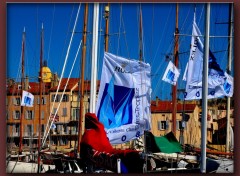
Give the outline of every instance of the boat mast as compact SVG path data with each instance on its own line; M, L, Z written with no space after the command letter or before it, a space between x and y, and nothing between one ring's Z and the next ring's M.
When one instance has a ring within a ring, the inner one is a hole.
M175 136L176 136L176 121L177 105L177 82L176 85L173 85L172 88L173 89L172 94L172 131ZM179 5L177 2L176 7L176 22L175 33L175 37L174 54L175 61L174 63L176 67L178 67L179 51L178 53L179 47L178 43L179 37L178 33L179 35L178 22L178 11Z
M95 113L96 109L96 91L97 85L96 87L97 79L97 60L98 42L98 33L99 15L99 3L94 3L94 7L93 22L93 32L92 49L92 58L91 75L91 81L90 98L90 113Z
M108 48L109 38L109 9L110 7L109 2L105 7L105 52L108 52Z
M81 83L80 92L80 108L79 115L78 132L79 130L78 137L78 150L77 148L79 155L80 153L80 144L83 132L84 132L83 123L84 122L83 117L84 107L83 103L84 99L84 78L85 68L86 52L87 30L88 12L88 3L85 4L84 18L83 35L83 41L82 54L81 71L81 80L80 85Z
M207 133L207 107L208 83L208 69L209 51L209 40L210 22L210 3L207 3L206 6L205 26L204 48L203 68L202 87L202 110L201 129L201 163L200 167L201 173L206 173L206 151Z
M43 36L44 32L43 27L43 23L42 25L41 38L40 55L40 64L39 81L39 87L40 91L39 96L39 116L38 133L38 173L42 172L41 171L40 163L41 159L40 153L41 147L41 130L42 132L41 119L42 103L42 71L43 55L43 47L44 49L43 42Z
M21 75L22 75L21 78L22 96L23 95L24 83L24 65L25 49L25 34L26 36L25 30L25 26L23 31L22 38L22 60ZM22 146L23 126L24 110L25 109L24 106L21 106L21 111L20 124L19 145L19 154L22 154Z
M232 50L233 38L232 40L233 32L233 3L230 3L229 6L229 40L228 57L228 66L227 73L230 74L231 74L231 69L232 65L231 67L232 57ZM230 97L227 97L227 117L226 134L226 152L229 152L230 150L230 113L231 101Z

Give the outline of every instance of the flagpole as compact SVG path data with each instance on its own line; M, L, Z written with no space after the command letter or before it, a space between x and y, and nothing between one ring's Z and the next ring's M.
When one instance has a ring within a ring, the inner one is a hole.
M94 7L93 22L93 39L92 44L93 42L92 51L92 58L91 75L91 83L90 100L90 111L91 113L95 113L96 109L96 92L97 84L96 86L97 78L97 60L98 42L98 33L99 9L99 3L94 3Z
M226 152L229 152L230 150L230 120L230 110L231 104L230 104L231 102L230 97L227 97L227 118L226 135ZM231 3L229 9L229 36L230 36L234 35L232 34L233 32L233 3ZM232 41L233 43L232 37L230 37L229 40L229 44L228 61L228 71L227 69L228 74L231 74L231 70L232 54Z
M207 104L208 86L208 69L209 51L209 40L210 22L210 3L207 3L206 6L205 26L205 30L204 47L203 69L202 86L202 109L201 128L201 163L200 167L201 173L206 173L206 150L207 132Z

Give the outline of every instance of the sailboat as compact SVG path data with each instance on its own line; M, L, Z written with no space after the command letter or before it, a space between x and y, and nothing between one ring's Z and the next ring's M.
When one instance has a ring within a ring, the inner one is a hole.
M25 44L25 37L26 33L24 28L22 40L22 55L21 53L22 59L22 77L21 81L22 93L21 107L20 128L19 133L20 131L19 142L19 150L17 155L11 155L13 154L8 155L7 160L7 167L6 169L7 173L36 173L45 172L46 170L55 168L55 165L41 164L40 148L41 146L41 131L42 133L41 126L41 118L42 108L41 110L42 98L42 70L43 44L43 25L42 27L41 39L40 64L40 73L39 77L40 77L39 89L40 93L39 100L39 115L38 120L39 118L38 129L38 150L33 153L31 147L28 152L23 152L23 120L25 113L25 107L33 107L34 97L30 92L24 91L29 89L29 87L25 86L24 74L24 70ZM37 163L35 160L37 156ZM29 134L30 136L33 134Z
M141 173L144 167L150 167L149 163L145 162L146 157L146 153L133 150L114 150L109 142L121 143L119 141L128 142L132 136L138 137L143 135L144 130L148 128L151 123L148 122L148 118L138 119L128 119L127 115L131 114L130 112L133 107L133 101L134 95L138 95L135 101L136 108L141 106L136 103L140 103L139 99L150 93L151 87L149 86L141 92L139 88L133 88L132 83L128 81L136 78L119 78L119 79L127 81L120 85L116 85L118 77L114 74L108 74L105 76L101 76L107 79L101 88L99 95L99 101L97 107L98 111L95 110L96 94L95 89L96 77L90 80L94 80L91 84L93 87L91 91L91 99L90 103L91 107L90 113L86 114L85 131L81 140L79 140L81 149L80 159L86 159L83 168L87 172L94 172L95 167L103 167L114 172L120 172L119 168L122 173L127 172L136 172ZM114 66L115 71L122 75L127 74L125 75L131 74L133 70L139 67L149 69L148 64L141 61L130 60L106 51L104 56L109 59L104 63L113 63L118 59L122 60ZM74 159L65 156L61 156L61 159L67 159L62 163L68 167L67 172L74 172L73 169L69 169L71 165L68 161ZM140 111L147 114L149 111L149 102L152 97L148 96L144 106L146 108L142 111L137 108L134 110ZM97 47L93 47L92 57L96 59L97 53ZM95 44L98 43L97 32L93 34ZM108 106L112 107L109 111L105 112L103 110ZM61 170L57 170L58 173L63 173L67 171L63 169ZM143 79L145 85L149 85L147 79ZM129 136L121 132L129 130ZM119 92L124 93L121 95L115 95L114 92ZM137 123L131 126L127 126L132 122L136 121ZM133 168L134 161L137 161L137 167ZM93 68L97 68L95 60L93 62ZM134 83L138 81L139 85L143 83L138 79ZM148 76L149 72L145 72L143 75ZM126 124L127 128L121 128ZM95 25L98 21L94 19ZM131 66L133 62L136 67ZM120 134L116 139L116 134ZM107 70L107 67L102 70ZM111 72L109 68L108 73ZM176 157L180 156L178 153ZM95 72L92 75L96 74L96 70ZM82 74L82 80L84 77ZM105 158L104 162L102 158ZM173 170L167 169L171 171Z
M190 53L190 58L188 64L188 74L185 98L188 99L202 99L202 107L203 111L202 115L201 128L201 172L205 173L207 164L206 163L206 152L211 153L209 150L208 152L206 147L207 121L207 102L209 98L216 98L222 96L232 96L233 89L230 85L229 91L222 87L226 84L232 85L233 83L228 82L228 75L222 71L218 64L217 65L216 59L209 49L209 31L210 27L209 23L210 19L210 5L209 2L206 6L206 29L204 48L204 60L200 55L203 51L203 45L199 37L201 34L196 24L194 15L193 32L192 43L193 48ZM233 172L233 161L227 160L228 164L226 170L228 172ZM214 73L218 76L218 80L225 80L221 84L216 81L214 74L208 74L214 71L218 73ZM203 75L201 75L201 72L197 71L198 69L203 70ZM223 163L222 159L222 163L218 161L220 164L219 168L221 168ZM209 159L215 161L214 159L208 158ZM222 171L216 170L220 173Z

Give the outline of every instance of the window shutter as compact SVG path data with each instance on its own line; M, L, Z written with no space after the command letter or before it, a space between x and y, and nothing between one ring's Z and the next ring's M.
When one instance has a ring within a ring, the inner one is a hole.
M28 119L28 111L25 111L25 119Z
M161 130L161 121L158 121L158 130Z
M72 119L75 119L76 117L76 109L72 109Z
M179 125L180 121L177 121L176 127L177 125L177 130L181 129L180 128L180 123Z
M14 97L13 96L12 101L13 105L16 105L16 98Z
M53 102L55 97L54 93L52 96L51 102Z
M32 135L34 131L34 127L32 123L31 128L31 135Z
M42 109L41 114L41 119L44 119L44 111Z
M169 121L167 119L166 124L166 128L168 131L169 127Z
M16 113L17 112L13 111L13 119L16 119Z
M65 118L67 115L67 108L63 108L62 111L63 114L62 114Z

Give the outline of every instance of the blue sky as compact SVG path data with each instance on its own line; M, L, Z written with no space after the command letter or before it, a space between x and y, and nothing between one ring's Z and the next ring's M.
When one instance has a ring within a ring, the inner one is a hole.
M7 3L7 77L16 79L20 73L21 42L23 29L25 26L26 32L25 74L29 76L31 81L37 81L39 68L40 50L40 34L42 22L44 27L44 59L47 60L48 66L53 73L57 73L60 77L67 49L70 39L79 4L73 3ZM150 63L152 70L152 100L157 96L161 99L166 100L171 100L171 84L162 81L162 77L169 60L165 59L168 54L171 59L174 47L175 13L176 3L146 3L141 4L143 16L143 42L144 50L143 57L144 61ZM110 14L109 31L110 35L109 44L109 52L124 57L132 59L139 59L139 3L115 3L110 5ZM203 3L181 3L179 6L179 30L180 34L184 34L191 35L194 10L196 4L196 21L203 35L204 33L205 7ZM211 5L211 13L210 36L227 36L228 34L228 24L216 24L221 23L228 22L228 17L229 5L224 3L215 3ZM227 54L228 40L226 37L218 37L216 38L210 37L210 47L216 58L222 69L226 71L228 52ZM178 84L179 89L185 88L185 83L182 79L184 69L189 56L190 41L192 37L186 36L180 36L179 47L180 54L178 68L181 69L181 73ZM82 38L83 23L84 3L81 7L76 29L79 33L75 33L64 77L67 77L71 68L79 42ZM100 79L102 62L104 47L104 33L105 29L104 10L104 4L100 3L99 16L99 32L98 79ZM87 50L86 71L85 75L86 79L90 79L91 50L92 38L92 24L93 4L89 4L89 14L87 44ZM71 77L79 77L80 72L81 52L80 52Z

